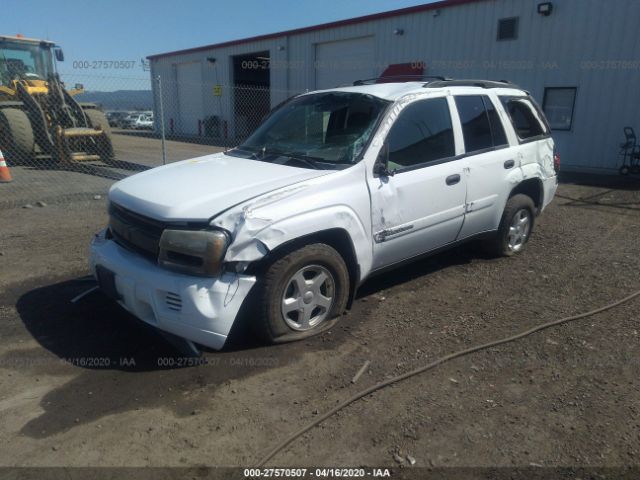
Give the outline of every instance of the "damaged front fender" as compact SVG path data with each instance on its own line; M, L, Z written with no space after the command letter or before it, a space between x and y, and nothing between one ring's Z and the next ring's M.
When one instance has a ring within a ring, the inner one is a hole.
M213 219L210 225L227 230L231 234L232 240L225 257L226 262L250 263L262 259L270 252L291 241L331 229L341 229L347 232L363 276L371 269L372 259L372 246L370 236L369 196L364 182L353 182L352 176L362 175L357 166L352 172L343 171L335 174L332 179L329 193L323 179L318 179L282 189L262 196L236 207ZM350 198L349 206L331 199ZM360 185L361 190L353 186Z

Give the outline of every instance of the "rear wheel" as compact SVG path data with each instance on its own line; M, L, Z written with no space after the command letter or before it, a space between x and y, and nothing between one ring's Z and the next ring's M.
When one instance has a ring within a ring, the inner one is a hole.
M345 262L336 250L325 244L311 244L282 257L269 266L261 282L260 314L254 325L261 337L272 343L276 343L299 340L322 332L333 326L346 307L349 289L349 274Z
M19 158L23 159L27 159L31 157L34 151L35 141L32 126L26 113L19 109L15 108L4 108L0 110L0 150L9 157L13 159Z
M101 159L106 162L112 161L114 159L114 155L112 143L112 135L111 128L106 117L102 111L95 109L85 109L84 112L90 124L94 128L100 128L104 133L103 135L95 139L96 154L100 155Z
M487 248L492 255L501 256L511 256L523 251L532 231L533 227L536 209L533 201L529 196L522 194L516 194L509 199L506 205L497 234L495 238L486 243Z

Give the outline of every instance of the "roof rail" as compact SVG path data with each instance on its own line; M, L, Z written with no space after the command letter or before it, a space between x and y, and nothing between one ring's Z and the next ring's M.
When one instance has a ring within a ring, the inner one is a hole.
M506 80L490 81L492 80L459 80L445 79L445 80L426 83L423 87L430 88L438 88L456 86L473 86L487 89L494 88L513 88L520 89L520 87Z
M415 75L405 74L384 76L366 79L357 80L353 82L353 86L370 85L368 84L382 83L407 82L414 81L419 82L425 80L449 81L449 78L441 76L433 76L417 74Z

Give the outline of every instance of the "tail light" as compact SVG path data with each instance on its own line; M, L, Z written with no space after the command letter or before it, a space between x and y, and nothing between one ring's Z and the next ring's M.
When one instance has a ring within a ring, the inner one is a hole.
M553 160L554 168L555 172L558 173L560 169L561 160L558 152L554 150Z

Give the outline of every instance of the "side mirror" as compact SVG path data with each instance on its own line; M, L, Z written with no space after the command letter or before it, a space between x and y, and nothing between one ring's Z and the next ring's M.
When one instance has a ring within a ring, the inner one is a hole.
M374 165L373 170L374 175L386 177L393 176L395 175L395 170L390 171L388 168L389 148L388 144L389 143L385 142L379 152L378 156Z
M64 55L63 50L59 47L55 47L54 50L54 54L57 61L62 62L64 61Z

